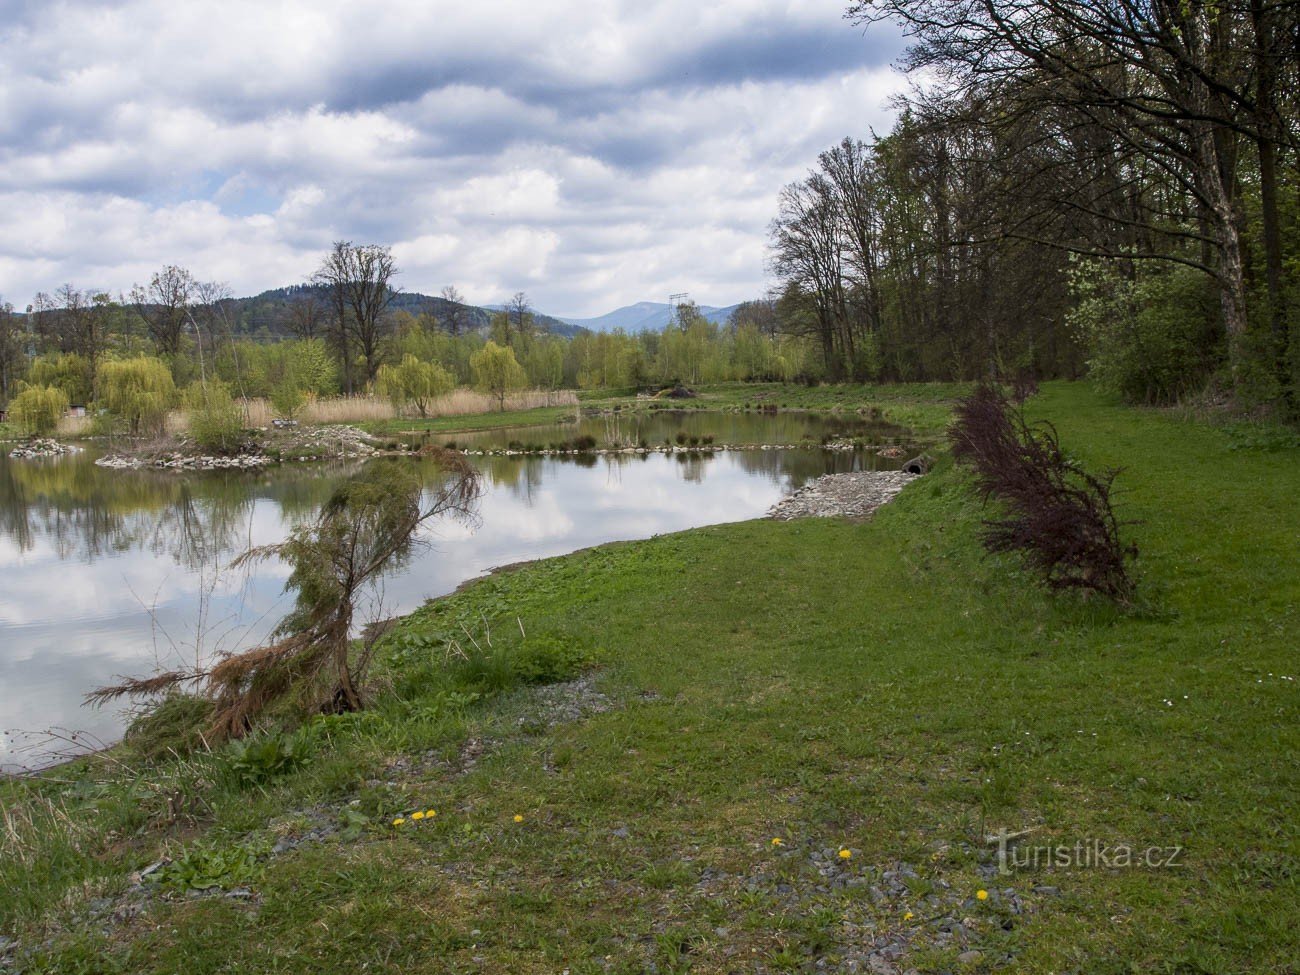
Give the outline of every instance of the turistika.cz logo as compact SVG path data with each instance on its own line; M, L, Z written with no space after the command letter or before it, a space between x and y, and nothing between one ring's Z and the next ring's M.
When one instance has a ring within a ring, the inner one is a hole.
M1173 869L1183 866L1185 850L1181 845L1141 847L1125 842L1112 843L1093 838L1080 840L1071 845L1063 844L1028 845L1019 842L1032 830L1013 833L1003 829L988 838L990 842L996 844L998 872L1005 876L1019 870L1144 869Z

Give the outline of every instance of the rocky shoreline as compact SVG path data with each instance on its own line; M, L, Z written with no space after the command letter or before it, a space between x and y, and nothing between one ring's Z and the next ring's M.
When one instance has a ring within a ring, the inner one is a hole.
M381 452L376 439L354 427L342 424L316 427L262 429L257 432L266 436L265 441L249 443L239 454L215 455L197 452L197 446L183 440L160 449L155 445L124 453L111 453L97 459L95 465L111 469L210 470L254 470L273 464L291 461L312 461L366 458Z
M808 450L817 449L840 452L863 450L888 458L906 457L907 450L894 446L864 445L847 442L805 443L772 444L710 444L607 447L579 449L573 448L518 448L460 449L467 456L576 456L672 454L701 454L723 452L748 452L782 450Z
M771 508L767 516L777 520L790 520L803 517L837 517L864 518L891 500L909 483L920 475L900 470L896 471L872 471L825 475L809 483Z

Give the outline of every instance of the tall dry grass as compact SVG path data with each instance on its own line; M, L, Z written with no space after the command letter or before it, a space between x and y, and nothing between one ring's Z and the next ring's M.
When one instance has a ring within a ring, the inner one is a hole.
M396 419L399 415L390 400L372 395L333 397L312 400L305 405L300 415L301 422L320 424L345 424ZM499 410L496 398L468 388L459 388L432 403L428 411L430 417L488 414ZM578 406L577 393L571 390L524 390L507 395L504 406L506 411L519 411L543 407ZM240 400L246 426L253 428L269 427L276 414L263 397ZM64 416L57 429L58 436L71 437L88 436L92 431L92 417ZM172 436L188 432L188 416L184 410L172 410L166 418L166 432ZM406 410L406 416L414 415L414 410Z

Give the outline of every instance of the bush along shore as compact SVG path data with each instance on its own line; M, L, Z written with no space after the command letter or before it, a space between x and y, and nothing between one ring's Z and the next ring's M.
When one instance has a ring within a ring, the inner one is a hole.
M1293 556L1300 529L1300 454L1281 436L1116 405L1081 385L1045 384L1026 418L1053 420L1062 450L1086 470L1123 469L1113 485L1125 534L1141 552L1125 602L1046 587L1018 553L986 554L990 518L966 470L944 456L866 522L842 518L760 519L593 549L493 574L390 625L378 643L367 709L315 718L209 750L199 735L209 705L180 694L136 725L119 748L30 778L0 782L0 967L26 972L314 972L324 970L553 973L728 972L1291 972L1300 947L1293 911L1300 898L1300 659L1300 575Z

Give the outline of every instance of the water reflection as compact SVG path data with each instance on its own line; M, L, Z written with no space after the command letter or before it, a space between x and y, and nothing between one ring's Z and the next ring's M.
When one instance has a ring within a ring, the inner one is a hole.
M287 569L275 561L237 572L228 568L231 558L252 546L281 541L291 526L313 515L339 482L358 465L298 465L264 471L173 474L103 470L88 453L43 461L0 461L0 687L0 729L72 726L111 740L121 726L119 713L86 711L80 704L85 692L120 675L148 673L156 664L193 663L195 655L246 647L263 638L290 604L281 591ZM486 475L478 529L450 522L431 526L432 545L416 552L401 572L386 580L376 613L405 612L496 565L560 554L597 544L759 516L785 494L818 475L879 464L875 455L812 449L747 451L475 458ZM0 767L28 763L0 734ZM420 465L430 484L440 475L429 461L399 460Z

